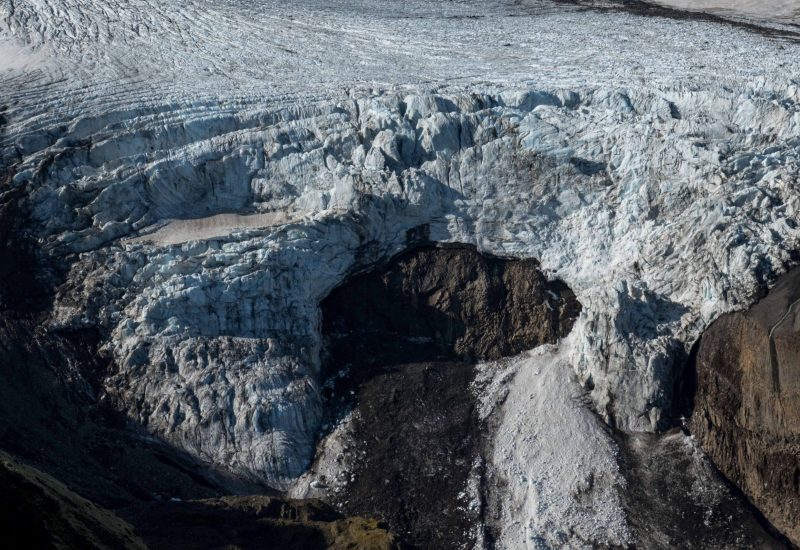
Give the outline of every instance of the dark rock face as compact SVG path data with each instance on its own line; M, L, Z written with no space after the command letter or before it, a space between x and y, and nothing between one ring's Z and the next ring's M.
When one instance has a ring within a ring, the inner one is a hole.
M351 476L342 510L349 514L381 514L409 548L449 548L472 547L475 540L480 510L470 508L466 488L474 467L481 450L480 427L469 386L473 376L473 367L467 364L438 362L404 365L384 368L361 386L357 394L358 414L353 422L354 439L351 453L355 459L348 470Z
M739 487L763 513L770 522L796 544L800 543L800 270L794 270L783 277L767 296L748 311L726 315L717 320L702 337L696 354L696 390L690 428L701 445L724 475Z
M345 514L381 516L409 548L471 548L480 537L482 502L471 502L467 484L482 483L482 452L485 442L476 410L476 399L470 387L474 377L474 361L512 355L561 338L569 332L581 308L571 290L562 283L547 281L534 260L507 260L483 256L473 246L416 247L394 259L386 268L357 276L333 291L322 304L322 327L327 346L324 373L328 378L328 405L334 413L355 408L349 482L345 493L333 499Z
M471 361L509 356L545 343L554 342L568 333L581 308L572 291L560 281L547 281L535 260L507 260L480 255L473 246L418 247L397 257L386 270L357 276L333 291L323 304L323 327L332 361L327 362L337 370L344 365L384 365L436 360Z

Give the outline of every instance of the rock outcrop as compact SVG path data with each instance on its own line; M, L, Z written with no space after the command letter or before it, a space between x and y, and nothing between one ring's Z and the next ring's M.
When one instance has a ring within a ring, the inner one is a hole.
M725 315L711 325L699 342L693 367L696 372L693 415L690 422L691 431L720 470L744 492L772 524L796 544L800 544L800 308L800 270L794 270L781 278L763 299L747 311Z
M474 361L495 359L516 354L545 343L552 343L569 333L582 308L574 294L562 281L548 281L534 259L499 258L479 253L474 246L453 244L419 246L394 258L387 267L354 277L335 289L322 303L322 330L329 358L326 369L367 364L388 366L393 364L440 360Z
M437 362L400 365L393 367L374 367L374 376L360 386L355 395L357 403L349 429L352 437L342 479L331 481L343 490L331 495L331 500L347 514L374 514L383 517L409 548L474 548L481 535L480 500L468 491L471 478L480 476L481 451L484 441L477 413L475 396L469 390L475 372L470 364Z
M434 246L428 243L403 252L379 268L353 276L322 300L323 368L325 394L331 425L343 418L321 446L321 452L300 493L323 497L348 515L378 514L410 548L517 548L532 536L541 547L593 547L609 541L612 546L710 548L784 548L784 544L763 530L749 508L725 485L691 439L682 434L616 436L616 441L603 432L595 433L600 420L578 404L587 398L586 390L577 385L564 361L575 338L569 334L582 306L563 281L548 281L534 260L504 259L480 254L474 247L454 244ZM518 509L536 503L535 523L521 526L515 519Z

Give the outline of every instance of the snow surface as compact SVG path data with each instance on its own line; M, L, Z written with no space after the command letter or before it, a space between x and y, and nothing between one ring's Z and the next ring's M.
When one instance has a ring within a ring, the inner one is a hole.
M753 16L766 19L782 19L795 20L800 19L800 3L796 0L658 0L657 3L667 6L690 10L707 11L723 15L738 15Z
M584 306L566 359L604 419L626 430L656 430L670 405L676 367L703 329L723 312L748 306L772 279L796 262L800 133L800 46L795 42L721 23L586 10L545 2L385 2L358 0L324 2L0 0L0 52L25 52L13 60L3 55L0 89L6 122L0 141L1 165L13 172L13 185L24 188L42 253L60 262L75 260L54 306L53 327L100 326L108 335L105 347L120 368L105 384L109 399L149 431L221 467L286 488L305 471L313 455L322 406L319 389L319 300L355 270L374 265L404 247L406 230L427 223L435 240L468 242L497 255L538 258L548 274L566 280ZM522 525L545 526L523 516L537 506L527 492L518 503ZM520 446L519 461L539 460ZM624 537L609 524L609 541ZM595 451L607 457L599 433Z
M573 344L571 335L557 346L543 346L506 362L482 364L477 386L490 385L481 392L484 414L491 415L499 402L499 422L495 430L490 459L496 484L488 493L488 514L493 516L499 531L496 547L501 549L592 548L604 544L626 547L634 541L620 497L620 491L627 485L618 465L616 444L602 427L602 421L587 408L583 391L576 381L568 359L568 351ZM503 380L508 376L514 377L510 383L492 384L497 379Z

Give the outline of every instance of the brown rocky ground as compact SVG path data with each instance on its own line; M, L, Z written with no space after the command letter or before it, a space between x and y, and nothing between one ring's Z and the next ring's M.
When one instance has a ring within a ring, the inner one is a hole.
M800 307L800 270L796 269L781 278L768 295L749 310L722 316L705 332L696 350L696 390L690 428L703 448L726 477L736 484L763 513L770 522L796 544L800 544Z
M569 332L581 308L572 291L560 281L547 281L535 260L502 259L480 254L474 247L465 245L416 247L396 257L385 269L356 276L333 291L323 303L323 333L326 337L331 368L338 371L343 365L352 364L356 367L365 363L380 365L437 360L471 361L509 356L545 343L554 342Z
M374 514L385 520L407 548L472 548L477 540L491 549L493 537L491 521L486 521L480 486L485 483L482 456L486 452L488 428L478 418L472 386L475 374L474 361L508 356L566 336L581 307L570 290L560 282L547 282L533 260L506 260L482 256L472 247L451 245L443 247L421 247L403 253L381 269L354 277L338 288L322 303L323 331L327 345L325 366L328 405L335 418L353 410L341 459L346 478L328 497L344 514ZM625 504L639 548L786 548L785 542L768 532L752 509L724 483L709 462L680 434L615 434L626 479Z

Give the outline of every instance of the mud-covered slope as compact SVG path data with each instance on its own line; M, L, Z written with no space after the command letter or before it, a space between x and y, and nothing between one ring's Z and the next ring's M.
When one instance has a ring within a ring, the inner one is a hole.
M694 364L696 383L691 429L701 445L721 471L743 491L771 522L796 544L800 544L800 339L797 308L800 301L800 271L794 270L781 278L765 297L749 310L723 316L704 333L699 343Z
M355 396L357 403L349 426L350 450L340 471L344 479L333 479L331 485L344 487L337 493L328 492L331 501L349 514L373 514L383 517L409 548L474 548L482 537L481 507L469 504L476 496L470 493L469 483L480 483L480 455L483 442L474 396L469 390L475 372L471 364L437 362L408 364L382 368L376 365L374 375L360 386Z

